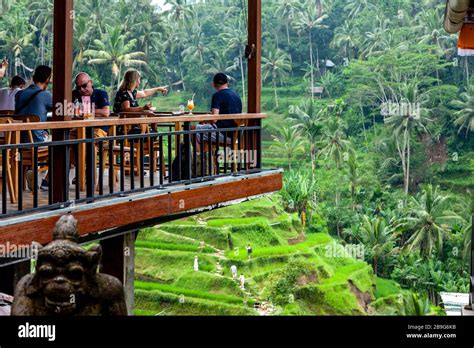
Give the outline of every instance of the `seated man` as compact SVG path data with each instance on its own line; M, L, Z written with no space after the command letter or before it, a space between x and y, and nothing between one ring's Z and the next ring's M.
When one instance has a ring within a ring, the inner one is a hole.
M53 105L52 94L47 90L52 76L52 68L45 66L38 66L33 73L33 84L27 88L17 93L15 97L15 114L20 115L36 115L40 118L41 122L47 122L47 113L53 110ZM33 130L32 133L34 143L49 141L49 135L47 131L43 130ZM43 178L40 189L48 190L48 174L44 180ZM30 141L27 136L27 134L21 134L21 141L26 144ZM27 173L27 179L31 189L32 172Z
M95 105L95 115L101 117L110 117L110 103L108 94L105 90L97 89L93 87L93 81L88 74L84 72L81 72L76 76L75 81L76 88L73 92L72 97L73 103L82 103L82 97L87 96L91 98L91 104ZM106 137L109 127L102 127L95 130L95 137Z
M92 106L94 104L95 115L99 117L110 117L110 103L108 93L104 90L93 88L93 81L89 75L84 72L80 72L75 79L75 85L76 87L72 94L72 99L74 104L78 103L82 103L82 97L90 97ZM103 138L108 136L109 127L104 126L99 128L94 129L94 138ZM77 139L77 130L73 130L70 135L71 139ZM71 151L71 165L75 165L75 158L72 148ZM76 185L76 178L73 178L72 184Z
M34 83L27 88L17 93L15 97L15 115L36 115L40 118L41 122L47 122L47 113L53 110L52 101L52 94L47 90L52 76L52 69L46 66L40 66L35 69L33 76L33 81ZM44 130L32 130L34 142L43 142L47 140L49 134ZM22 142L27 142L30 140L25 137L27 135L22 133Z
M9 87L4 88L0 89L0 110L11 111L15 111L15 97L18 92L25 88L26 83L24 79L18 76L12 77L12 79Z
M229 88L229 83L227 75L219 73L214 76L212 85L216 92L212 97L211 110L212 115L227 114L238 114L242 113L242 102L240 97L236 92ZM232 120L222 120L218 121L214 121L210 124L205 124L196 126L196 130L219 129L234 128L237 124ZM219 132L219 142L224 142L224 135ZM216 143L216 131L211 136L212 142ZM208 135L206 132L203 137L204 141L208 140ZM200 152L200 147L197 143L197 151ZM200 136L197 136L197 141L200 142Z

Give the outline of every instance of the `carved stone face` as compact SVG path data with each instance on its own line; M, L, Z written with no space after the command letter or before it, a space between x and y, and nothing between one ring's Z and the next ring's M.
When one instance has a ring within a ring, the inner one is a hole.
M12 315L18 316L27 315L81 315L126 315L127 311L124 296L123 287L119 280L108 275L98 273L98 265L101 255L101 246L93 246L87 251L78 244L77 221L71 216L67 215L60 218L53 232L53 241L44 247L38 246L38 256L35 273L27 275L21 279L16 288L14 301L12 307Z
M78 299L84 292L86 285L85 274L85 270L81 262L74 261L64 264L57 262L47 261L40 264L37 268L38 281L43 293L46 307L50 310L56 313L67 314L75 312Z
M44 299L44 305L48 311L57 314L73 314L79 310L82 305L84 295L92 292L98 261L100 257L100 250L96 249L89 251L85 250L76 244L63 240L54 242L40 250L35 275L38 291Z

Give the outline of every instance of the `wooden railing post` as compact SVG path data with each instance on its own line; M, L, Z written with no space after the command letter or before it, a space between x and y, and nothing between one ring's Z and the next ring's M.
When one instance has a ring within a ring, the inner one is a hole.
M262 54L261 39L262 33L261 0L249 0L248 5L248 44L247 48L248 68L248 113L261 113L261 88L262 84L261 73L261 58Z
M261 98L262 76L261 72L262 40L262 25L261 4L261 0L248 0L248 45L246 50L248 61L248 113L261 113ZM261 168L261 130L254 132L254 138L252 142L254 148L250 148L247 144L247 150L252 151L257 157L257 168ZM249 126L262 126L262 119L249 121Z
M108 274L115 277L121 281L124 287L125 297L128 313L129 315L133 315L134 301L134 274L135 252L135 242L138 232L131 232L126 234L103 240L100 243L102 250L102 257L100 267L100 273Z
M73 52L73 23L74 13L73 0L54 0L54 27L53 88L53 121L66 121L71 119L67 113L68 105L72 100L72 74ZM55 146L52 154L53 158L53 171L49 173L54 179L51 186L53 202L64 202L67 198L68 185L69 169L68 163L69 157L69 152L66 146ZM65 132L62 130L53 130L52 136L54 141L58 141L65 140Z

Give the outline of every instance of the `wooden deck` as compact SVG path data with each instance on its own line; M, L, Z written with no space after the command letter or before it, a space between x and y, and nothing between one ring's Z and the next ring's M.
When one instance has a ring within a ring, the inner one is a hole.
M6 219L0 222L0 244L7 243L22 245L29 244L34 241L44 244L51 241L53 228L60 216L66 214L73 214L78 221L80 235L85 236L114 230L131 231L146 227L155 225L157 219L199 210L213 209L234 201L250 199L257 196L278 191L282 189L282 172L278 169L245 175L220 177L212 181L169 187L162 190L156 190L103 200L89 204L84 204L57 210Z
M33 191L26 189L23 192L23 210L31 209L34 207L33 200ZM38 206L48 206L49 191L38 189ZM69 197L71 201L76 199L76 185L72 185L73 178L75 178L75 171L73 167L70 172L69 179L70 177ZM103 193L107 195L110 191L108 170L104 170L103 185ZM18 211L18 203L12 204L10 198L9 193L7 196L7 213ZM124 182L125 191L131 191L131 177L127 175ZM145 170L144 181L145 179L145 187L150 187L150 175L148 170ZM158 171L154 173L154 185L158 185L160 181L160 172ZM112 190L116 193L120 191L120 178L118 178ZM140 188L140 178L135 175L134 184L135 189ZM47 173L40 173L39 176L38 183L41 184L42 179L44 179ZM86 199L86 191L80 191L80 199ZM97 185L99 183L98 178L99 174L97 169L96 178ZM97 197L99 195L98 186L97 186L96 193ZM0 199L0 212L3 206ZM167 177L168 173L164 173L164 177ZM168 183L165 180L164 184Z

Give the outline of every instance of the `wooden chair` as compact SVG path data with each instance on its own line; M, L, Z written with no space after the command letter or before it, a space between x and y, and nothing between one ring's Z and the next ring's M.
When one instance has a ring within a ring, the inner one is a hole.
M144 143L144 156L149 156L153 153L155 161L154 160L153 166L150 166L150 175L152 175L156 172L157 166L157 161L159 153L163 149L160 149L159 142L151 138ZM134 145L135 162L137 175L140 175L140 146L137 141ZM120 118L132 118L136 119L141 118L145 118L149 116L154 116L152 113L151 115L144 113L120 113ZM139 124L140 134L149 134L149 128L148 124ZM131 131L137 125L128 125L123 127L123 131L124 135L128 135ZM128 149L128 153L130 153L130 143L127 139L124 146ZM162 163L161 169L164 174L166 170L164 163Z
M8 163L7 166L6 178L3 178L3 170L0 170L0 184L3 184L3 180L7 180L7 187L9 194L11 203L14 204L17 202L17 193L15 189L14 180L18 180L18 178L13 178L12 173L12 161L14 160L11 156L11 150L7 150L7 155L5 159L3 156L0 156L0 168L3 168L3 161L6 161ZM4 136L1 142L2 145L7 145L11 144L12 132L4 132ZM9 124L13 123L13 118L0 117L0 124Z
M29 149L23 151L23 166L24 188L26 188L26 175L27 171L33 167L34 163L34 159L33 148ZM42 164L39 169L39 172L44 172L48 170L47 166L49 154L49 149L46 147L37 147L38 155L38 163ZM35 115L12 115L11 118L15 121L20 121L24 123L34 123L41 122L40 117ZM29 143L33 144L34 142L33 132L30 130L26 131Z
M234 156L232 167L233 172L237 172L238 168L237 157L238 152L239 154L239 143L238 141L239 131L235 130L232 135L233 139L233 144L232 141L228 136L226 143L219 139L219 148L229 147L232 149ZM213 156L213 173L214 175L218 174L218 158L215 156ZM235 120L237 127L248 127L248 120ZM241 150L246 150L245 136L241 135ZM209 149L209 145L207 141L204 144L203 149L204 153L208 153ZM212 154L216 153L217 143L213 142L212 145ZM248 164L245 164L246 169Z
M239 145L238 141L239 131L234 131L234 140L233 149L234 153L233 170L236 173L238 168L237 163L237 158L236 156L239 150ZM242 120L235 120L237 127L247 127L248 125L248 120L244 119ZM243 133L241 138L241 142L242 146L241 145L241 150L247 150L245 140L245 133ZM245 165L246 169L248 166L246 163Z

